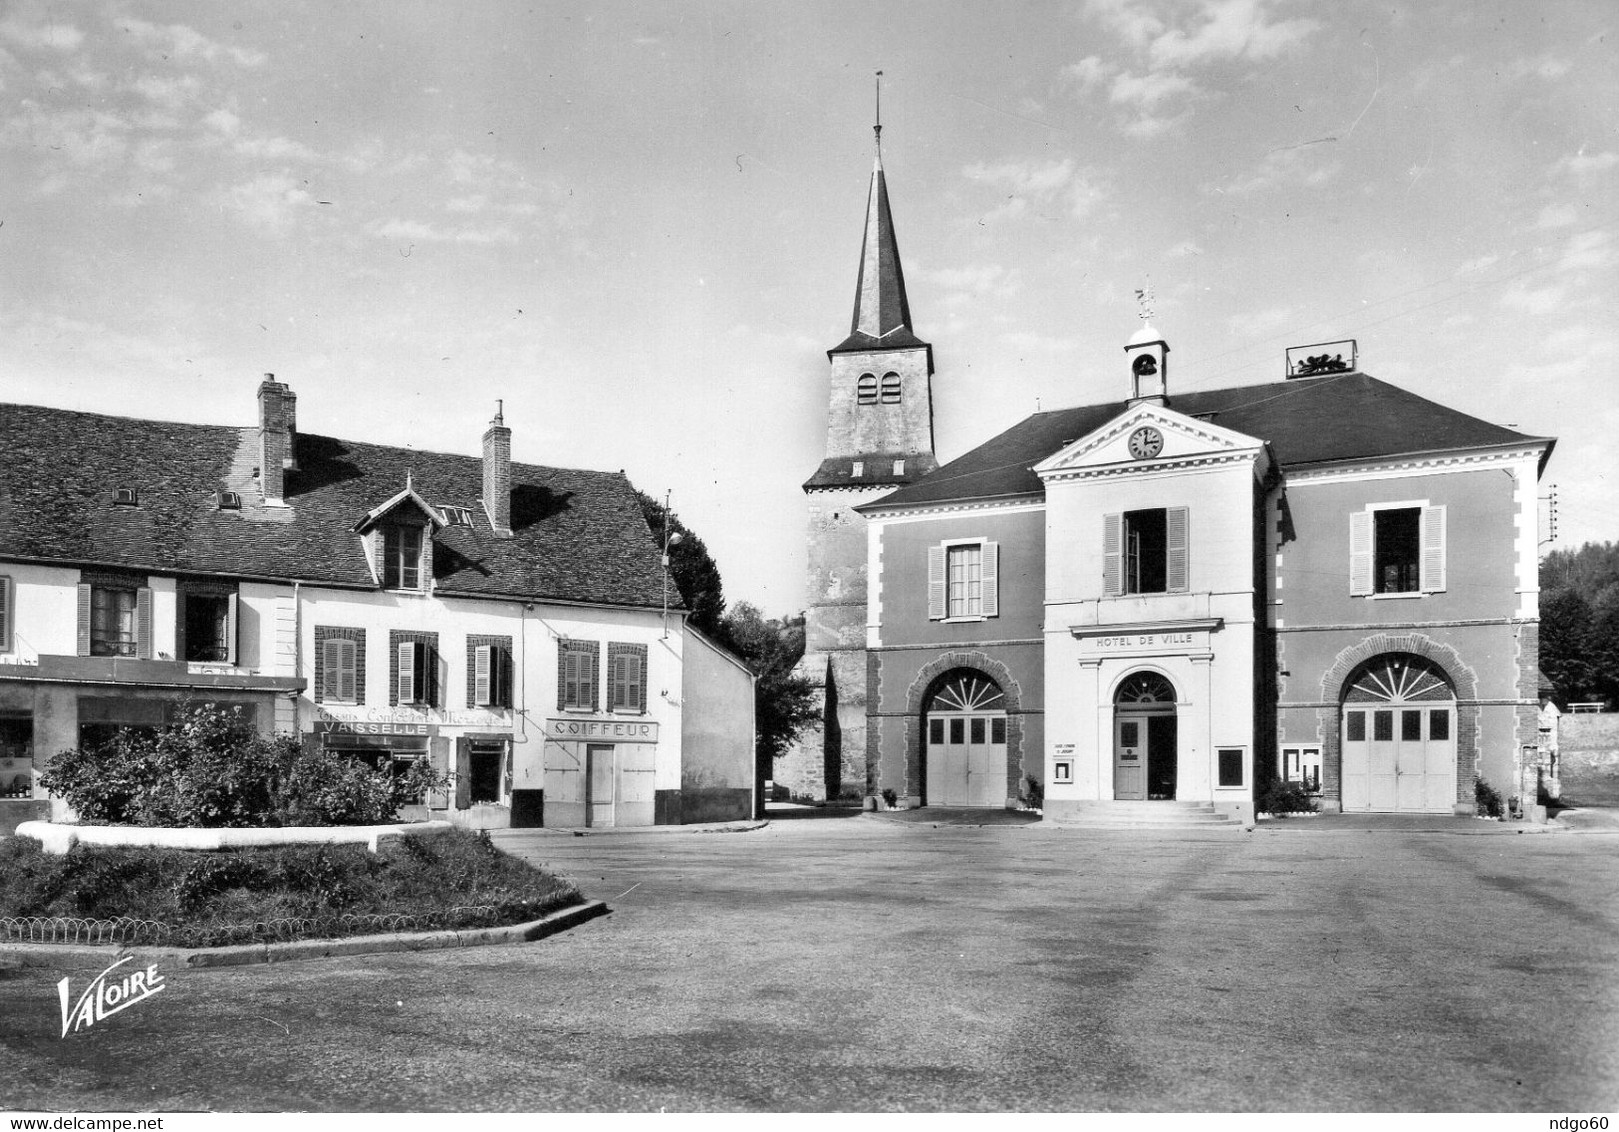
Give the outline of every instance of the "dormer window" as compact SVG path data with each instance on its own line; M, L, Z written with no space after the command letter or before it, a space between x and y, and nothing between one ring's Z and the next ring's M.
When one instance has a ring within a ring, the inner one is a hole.
M893 475L902 477L905 473L905 459L895 459L893 462Z
M237 492L220 491L218 495L218 510L241 510L241 497Z
M421 590L421 565L423 545L423 530L419 527L391 526L384 529L383 536L384 559L383 564L383 586L388 589Z
M852 461L851 478L860 478L864 476L865 472L865 466L863 461Z
M451 505L442 505L438 508L448 525L472 527L472 517L471 510L466 507Z
M115 505L124 506L138 506L138 497L136 489L127 487L114 488L113 501Z

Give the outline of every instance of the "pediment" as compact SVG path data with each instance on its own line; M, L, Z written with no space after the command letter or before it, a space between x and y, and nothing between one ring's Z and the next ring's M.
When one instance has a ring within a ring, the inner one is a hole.
M1261 452L1265 441L1221 426L1208 419L1189 416L1162 405L1145 402L1129 408L1093 432L1067 443L1057 452L1031 469L1043 478L1095 468L1153 468ZM1162 442L1153 455L1131 450L1131 439L1142 429L1151 429Z
M354 527L357 532L364 533L385 518L402 513L407 515L414 510L436 531L447 525L444 517L415 491L413 486L407 484L406 488L368 512Z

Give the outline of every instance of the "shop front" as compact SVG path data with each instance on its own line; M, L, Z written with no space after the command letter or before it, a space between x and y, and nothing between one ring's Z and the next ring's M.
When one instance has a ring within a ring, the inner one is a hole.
M556 827L595 827L648 826L656 823L656 760L660 724L653 720L573 717L547 719L544 749L544 825Z

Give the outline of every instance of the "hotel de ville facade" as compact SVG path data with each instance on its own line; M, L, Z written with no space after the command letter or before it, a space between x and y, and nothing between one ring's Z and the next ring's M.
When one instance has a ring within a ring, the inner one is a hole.
M1480 778L1514 796L1538 737L1538 479L1555 441L1520 434L1379 380L1360 370L1353 343L1288 355L1284 381L1217 390L1177 391L1169 342L1143 309L1141 327L1083 380L1107 401L1035 414L941 466L932 443L934 352L914 331L880 153L872 171L850 336L830 350L826 457L804 486L809 505L805 673L823 689L823 722L777 765L776 779L801 796L864 796L870 805L1012 807L1042 792L1047 820L1095 820L1157 802L1251 822L1257 791L1275 777L1300 782L1327 812L1470 814Z

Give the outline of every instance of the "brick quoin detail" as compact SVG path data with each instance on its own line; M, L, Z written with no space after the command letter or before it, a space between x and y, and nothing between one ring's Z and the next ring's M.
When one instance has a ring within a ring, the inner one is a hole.
M1457 697L1456 745L1457 749L1456 802L1472 802L1477 775L1479 712L1476 675L1454 648L1417 633L1375 635L1341 651L1321 679L1320 702L1336 705L1317 709L1318 726L1322 747L1323 773L1323 797L1341 800L1341 732L1339 724L1342 700L1350 676L1365 662L1385 653L1402 652L1429 659L1447 676Z
M905 727L906 741L906 793L913 796L923 796L924 757L921 730L923 702L929 688L937 678L956 668L974 669L996 682L1005 697L1008 727L1006 761L1007 797L1016 797L1020 776L1024 731L1021 703L1021 689L1006 666L981 652L961 650L945 653L922 668L907 690Z

